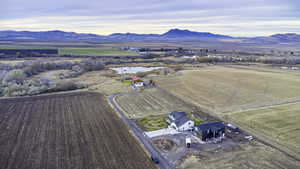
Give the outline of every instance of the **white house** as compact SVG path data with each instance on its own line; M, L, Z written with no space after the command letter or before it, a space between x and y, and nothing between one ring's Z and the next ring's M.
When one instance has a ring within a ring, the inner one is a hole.
M137 82L133 84L132 84L134 88L139 88L144 86L145 85L144 82Z
M176 129L178 131L184 131L193 130L194 126L194 121L188 118L186 112L171 112L167 119L165 120L169 123L169 127L172 128Z

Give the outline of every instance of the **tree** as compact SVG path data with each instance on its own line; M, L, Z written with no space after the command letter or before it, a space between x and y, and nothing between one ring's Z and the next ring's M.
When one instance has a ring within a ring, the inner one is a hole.
M7 83L14 82L12 83L22 84L26 78L26 77L25 73L21 70L20 69L17 69L9 71L5 76L4 75L3 81Z

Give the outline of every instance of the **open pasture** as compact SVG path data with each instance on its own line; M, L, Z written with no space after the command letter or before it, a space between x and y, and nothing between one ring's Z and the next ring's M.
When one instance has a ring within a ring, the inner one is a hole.
M259 109L242 112L235 113L229 116L229 118L233 119L237 124L253 129L261 135L268 137L277 142L280 143L296 153L300 154L300 122L299 124L300 116L300 103L296 103L294 104L289 104L285 105Z
M162 76L156 79L157 85L169 92L188 102L195 104L207 111L216 113L220 115L224 115L227 112L237 111L264 106L282 103L289 101L300 100L300 71L283 71L274 69L239 67L229 67L213 66L204 68L192 70L187 70L181 71L179 75L173 76Z

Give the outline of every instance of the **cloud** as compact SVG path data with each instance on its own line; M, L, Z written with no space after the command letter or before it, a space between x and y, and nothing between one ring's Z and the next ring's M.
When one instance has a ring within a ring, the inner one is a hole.
M291 32L300 33L299 25L300 17L300 2L297 0L242 0L211 0L207 1L193 0L125 0L121 1L113 0L63 0L27 0L26 2L22 0L1 0L0 12L1 10L0 20L1 30L13 29L16 30L50 30L57 29L69 31L85 32L89 32L101 34L108 34L116 32L158 33L161 33L175 27L189 29L241 36L264 35L276 33Z

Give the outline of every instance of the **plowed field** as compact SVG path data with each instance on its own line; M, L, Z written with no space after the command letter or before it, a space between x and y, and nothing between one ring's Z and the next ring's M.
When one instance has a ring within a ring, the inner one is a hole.
M149 159L135 138L129 133L128 128L118 116L113 111L101 94L84 92L79 93L59 94L52 95L0 100L0 168L3 169L122 169L140 169L145 168L149 169L156 168Z

